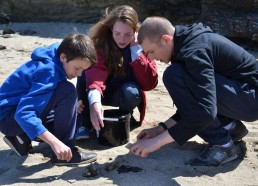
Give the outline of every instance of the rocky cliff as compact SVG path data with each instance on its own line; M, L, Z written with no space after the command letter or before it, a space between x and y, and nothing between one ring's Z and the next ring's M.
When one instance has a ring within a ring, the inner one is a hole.
M209 26L215 31L230 38L238 38L258 42L258 0L175 0L94 0L96 1L88 0L0 0L0 23L17 22L31 22L52 21L83 22L94 23L101 17L105 8L123 4L127 4L133 6L137 11L141 20L145 19L148 16L158 15L170 19L173 24L186 24L200 21Z

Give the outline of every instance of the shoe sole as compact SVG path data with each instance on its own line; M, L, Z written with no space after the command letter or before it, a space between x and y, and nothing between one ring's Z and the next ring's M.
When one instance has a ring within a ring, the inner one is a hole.
M22 156L15 148L12 144L10 140L9 142L9 138L8 140L5 136L3 139L8 146L19 156L22 157Z
M245 128L246 129L241 132L243 133L240 133L237 137L233 138L232 139L234 143L235 143L239 141L247 135L249 131Z
M97 160L97 157L94 157L94 158L80 162L76 163L63 162L61 163L62 162L58 163L55 163L51 162L55 165L60 166L71 166L84 164L88 164L93 162Z
M234 159L238 158L238 155L236 154L226 159L219 164L219 165L224 164L231 161L236 160Z

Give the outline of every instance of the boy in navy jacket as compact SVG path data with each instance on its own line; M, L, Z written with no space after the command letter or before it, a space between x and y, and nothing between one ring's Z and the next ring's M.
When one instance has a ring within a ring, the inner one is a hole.
M167 19L160 17L152 17L146 19L142 24L138 36L138 40L144 51L150 59L156 59L166 63L172 62L164 72L163 78L164 84L177 108L176 114L155 128L144 130L138 135L138 141L132 146L130 150L133 154L144 157L166 144L174 141L181 145L197 134L210 145L202 151L198 157L189 162L190 165L197 166L216 166L233 160L237 158L236 148L234 143L242 139L249 132L240 120L245 121L254 121L258 119L258 64L255 58L249 53L242 48L221 35L215 33L208 27L200 23L189 25L179 25L173 26Z
M22 65L9 76L0 87L0 131L5 135L4 140L9 146L13 150L20 156L27 155L32 148L31 141L38 138L49 144L53 151L51 160L53 164L60 165L67 165L92 162L96 160L96 154L79 152L74 146L72 141L75 130L77 114L77 95L74 85L67 80L81 75L82 71L96 63L96 52L92 43L88 36L80 34L72 34L65 37L61 43L55 43L46 48L41 47L34 50L31 56L31 60Z

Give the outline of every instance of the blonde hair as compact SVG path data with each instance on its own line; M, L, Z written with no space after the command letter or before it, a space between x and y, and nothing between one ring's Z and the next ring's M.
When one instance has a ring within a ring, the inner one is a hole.
M142 44L143 40L147 38L148 40L152 42L159 43L163 35L169 35L173 37L175 32L175 28L174 27L166 18L162 17L158 17L154 16L156 17L149 17L144 20L139 30L138 36L138 40L139 44Z
M90 29L89 34L89 35L93 41L95 47L97 51L97 52L102 54L110 73L113 74L124 74L124 68L122 55L119 48L113 38L112 33L113 25L118 21L120 21L127 24L131 26L135 33L139 30L138 17L138 16L135 10L131 7L126 5L122 5L115 8L111 11L108 10L110 9L106 9L106 12L103 18Z

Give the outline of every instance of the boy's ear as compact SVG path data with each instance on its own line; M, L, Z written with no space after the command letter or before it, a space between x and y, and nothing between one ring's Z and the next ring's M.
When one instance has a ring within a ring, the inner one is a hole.
M61 53L60 57L60 61L64 63L65 62L66 64L67 60L66 55L63 53Z
M163 35L162 36L162 40L167 44L171 44L172 42L172 38L173 40L172 36L165 34Z

